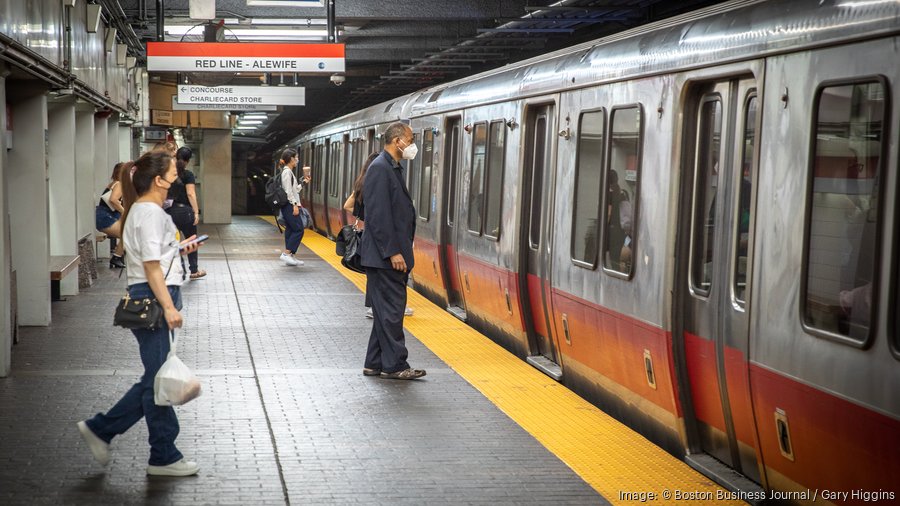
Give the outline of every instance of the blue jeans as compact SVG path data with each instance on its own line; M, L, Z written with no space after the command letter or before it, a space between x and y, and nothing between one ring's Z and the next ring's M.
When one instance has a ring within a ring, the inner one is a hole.
M183 456L174 444L179 432L179 425L174 409L169 406L157 406L154 402L154 378L169 353L169 332L167 326L156 330L131 329L139 344L140 355L144 368L144 374L106 414L99 413L85 422L91 431L104 441L108 443L116 436L124 433L143 417L147 422L151 450L149 461L149 465L162 466L171 464L181 460ZM130 298L154 297L148 283L139 283L128 287ZM170 285L168 289L176 308L181 309L182 305L180 287Z
M297 251L304 235L304 230L301 216L293 216L293 205L287 204L281 208L282 217L285 223L284 240L285 238L285 249L290 251L293 255Z

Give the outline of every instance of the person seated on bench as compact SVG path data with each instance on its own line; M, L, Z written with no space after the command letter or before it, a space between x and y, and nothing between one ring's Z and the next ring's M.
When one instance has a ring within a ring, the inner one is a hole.
M120 182L123 174L130 174L130 170L134 164L130 161L126 162L120 162L116 164L112 173L110 182L102 193L95 212L96 229L113 239L114 251L111 256L109 264L110 268L124 268L124 243L119 240L117 245L114 240L121 237L121 215L124 209L121 202L122 194Z

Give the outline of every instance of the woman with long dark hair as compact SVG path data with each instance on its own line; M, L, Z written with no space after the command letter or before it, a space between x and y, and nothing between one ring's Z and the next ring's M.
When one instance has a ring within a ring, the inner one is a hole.
M289 148L283 151L279 161L281 182L287 196L287 203L282 207L280 212L285 225L284 237L285 241L285 248L280 257L285 264L293 266L302 266L304 262L295 258L295 254L302 240L304 232L303 220L300 214L302 205L300 201L300 194L303 185L295 179L294 170L299 162L299 158L296 150ZM303 181L308 184L310 179L307 175Z
M195 462L186 461L175 445L180 426L172 406L157 406L154 401L154 378L169 353L169 331L182 326L180 287L184 278L183 268L179 253L180 245L176 240L176 228L171 219L162 209L162 205L177 174L174 160L167 152L157 151L144 154L136 163L132 178L122 177L124 201L123 226L123 240L127 251L126 264L129 298L134 299L156 299L164 310L165 324L156 330L134 329L145 373L106 414L100 413L76 425L96 460L105 466L109 460L109 443L116 436L124 433L142 418L146 420L149 432L150 454L147 475L188 476L198 473L199 467ZM180 254L195 252L198 244L184 246Z
M367 158L361 167L360 172L353 185L353 190L351 194L345 202L343 208L357 218L356 227L361 231L364 227L364 201L362 193L363 184L368 167L380 154L376 152L372 152Z
M102 193L99 201L95 209L95 223L96 229L110 237L112 250L109 264L109 268L125 268L124 257L124 247L122 241L116 243L116 239L121 238L121 216L124 209L122 203L122 187L120 183L124 174L128 173L133 165L133 161L116 163L112 173L110 182Z
M363 185L368 168L372 163L381 153L373 152L367 158L362 165L359 176L356 179L353 186L353 191L344 204L343 208L353 214L357 218L356 225L357 230L364 230L364 217L365 213L363 191L362 193ZM370 319L374 319L374 314L372 308L370 293L367 290L365 301L366 313L366 317ZM407 316L413 316L414 311L411 307L406 306L404 314Z
M196 234L199 221L199 208L196 196L196 178L193 172L187 168L190 164L193 153L190 147L183 146L176 151L176 168L178 177L172 185L168 193L168 199L172 201L172 205L166 210L170 216L183 237L188 237ZM206 276L206 271L198 269L198 253L194 251L188 255L188 260L190 272L190 278L194 280Z

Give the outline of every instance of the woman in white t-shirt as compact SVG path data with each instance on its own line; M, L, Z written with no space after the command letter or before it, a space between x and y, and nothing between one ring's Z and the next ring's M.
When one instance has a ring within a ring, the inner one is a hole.
M180 287L184 279L184 271L180 255L195 251L198 245L187 246L179 252L175 225L162 207L168 191L177 176L175 161L169 153L156 151L145 154L135 162L136 168L132 178L122 178L124 201L123 223L123 240L127 251L126 268L129 295L131 299L156 298L162 307L167 325L156 330L132 329L138 341L144 373L139 382L133 385L120 401L105 414L99 413L92 418L78 423L78 428L97 460L104 465L109 461L109 444L113 437L124 433L142 418L146 419L151 449L147 473L151 475L186 476L196 474L200 468L196 463L185 460L174 444L179 431L179 424L173 408L169 406L157 406L154 402L153 380L169 352L169 329L182 327Z
M309 184L310 176L305 176L302 183L297 181L293 171L297 166L299 158L296 150L289 148L282 152L279 163L281 172L281 182L287 196L287 201L280 210L281 216L285 224L284 238L285 248L281 254L280 259L286 264L292 266L302 266L304 262L295 258L296 253L302 240L304 232L304 227L301 208L300 194L304 183Z

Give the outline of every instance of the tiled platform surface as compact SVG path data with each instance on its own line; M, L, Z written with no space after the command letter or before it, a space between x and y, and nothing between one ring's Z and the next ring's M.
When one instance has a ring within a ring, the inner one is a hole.
M424 381L406 382L363 377L360 372L371 322L363 317L363 295L347 280L307 250L300 251L306 266L290 268L276 260L282 239L273 226L254 218L236 218L233 225L200 227L212 237L201 252L201 266L210 276L185 285L185 323L178 354L204 379L204 396L177 410L181 424L180 450L203 466L199 476L188 478L151 478L144 475L148 453L146 425L142 422L112 443L113 461L105 469L94 463L73 422L109 408L141 374L136 344L130 332L111 326L112 310L126 283L104 268L99 282L79 295L54 304L51 327L21 329L21 343L13 348L13 373L0 381L0 504L575 504L606 504L605 500L573 472L411 336L407 336L411 365L429 370Z

